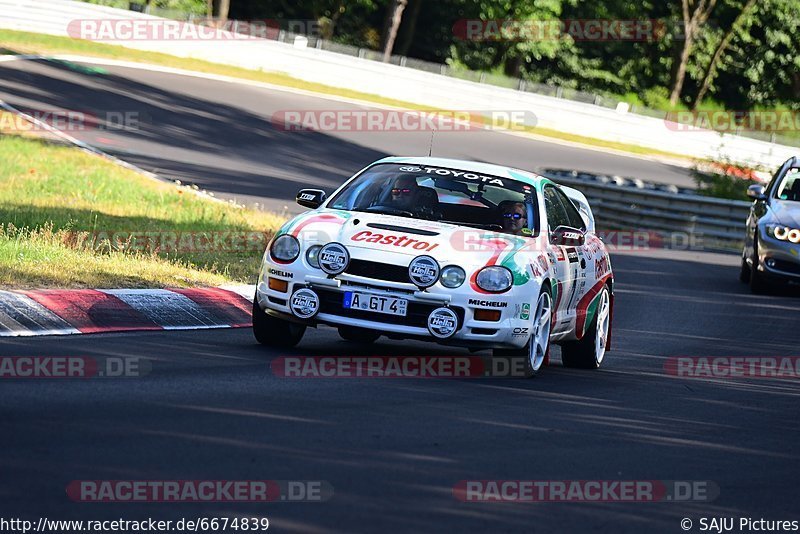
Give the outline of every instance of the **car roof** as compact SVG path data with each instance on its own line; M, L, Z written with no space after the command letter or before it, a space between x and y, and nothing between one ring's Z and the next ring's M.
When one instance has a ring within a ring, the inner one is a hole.
M545 182L552 182L547 178L532 172L505 166L473 161L455 159L431 157L397 156L390 156L377 161L373 164L384 163L403 163L455 169L471 172L518 180L535 186Z

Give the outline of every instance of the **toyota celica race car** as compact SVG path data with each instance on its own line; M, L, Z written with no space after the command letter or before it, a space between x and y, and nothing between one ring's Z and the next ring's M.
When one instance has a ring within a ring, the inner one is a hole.
M551 341L560 345L565 367L599 368L610 345L614 281L607 250L595 232L593 215L584 194L533 173L497 165L427 157L388 157L375 162L353 176L329 197L321 190L303 189L296 195L298 204L313 209L288 221L271 240L264 255L253 306L253 330L258 343L276 347L291 347L300 342L308 326L327 325L337 328L342 339L370 343L385 335L392 339L420 339L477 350L492 349L495 357L524 357L526 375L536 374L547 361Z

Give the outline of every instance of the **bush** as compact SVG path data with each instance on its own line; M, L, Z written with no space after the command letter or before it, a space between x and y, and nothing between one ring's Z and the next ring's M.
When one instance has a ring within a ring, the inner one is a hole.
M760 182L721 172L705 172L695 168L691 171L700 194L706 196L732 200L747 200L747 190L749 186Z

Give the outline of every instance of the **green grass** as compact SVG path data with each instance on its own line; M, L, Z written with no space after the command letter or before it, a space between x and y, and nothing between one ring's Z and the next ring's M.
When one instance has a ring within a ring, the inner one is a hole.
M41 140L5 135L0 135L0 226L0 288L58 287L168 287L211 286L235 282L254 283L265 242L283 221L278 215L247 209L199 195L188 187L158 182L71 147L56 146ZM209 250L208 237L216 236L227 238L218 242L219 247ZM232 242L230 236L240 236L250 241Z
M430 107L369 94L296 79L285 74L257 71L189 58L182 58L160 53L135 50L125 47L63 37L9 30L0 30L0 50L5 49L5 53L50 55L61 54L70 54L133 61L263 82L325 94L350 98L412 110L431 111ZM547 137L603 148L607 148L642 155L661 156L692 161L688 156L630 144L607 141L600 139L571 134L544 128L524 128L527 132Z

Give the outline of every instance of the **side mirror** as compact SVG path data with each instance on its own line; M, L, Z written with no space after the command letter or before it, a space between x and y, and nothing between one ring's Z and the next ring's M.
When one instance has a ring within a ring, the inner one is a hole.
M582 230L565 226L559 226L551 232L551 244L558 246L582 246L585 242L585 234Z
M296 200L297 204L308 208L315 209L322 205L325 201L327 197L326 193L324 191L315 189L302 189L297 193Z
M763 200L767 197L765 194L766 190L764 186L759 184L754 184L749 186L747 190L747 196L753 199L758 200Z

